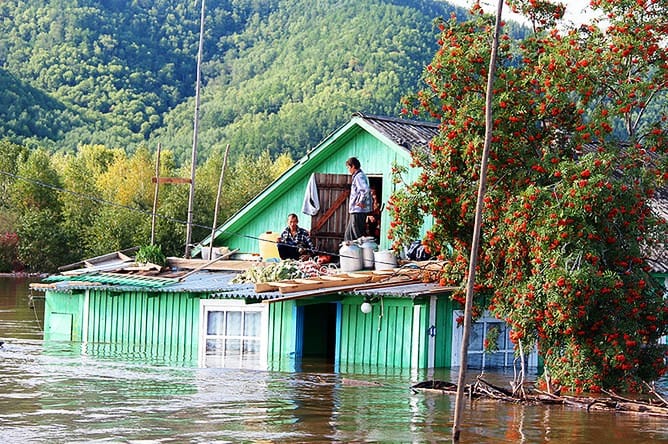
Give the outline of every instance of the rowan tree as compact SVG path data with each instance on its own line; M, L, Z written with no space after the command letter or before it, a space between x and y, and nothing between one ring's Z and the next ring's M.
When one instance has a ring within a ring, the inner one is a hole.
M577 390L597 391L603 388L640 389L642 381L654 380L666 371L658 339L665 333L668 310L661 285L650 276L644 253L648 245L667 239L666 223L651 211L653 194L667 182L665 91L668 84L668 57L666 45L668 7L664 1L592 1L592 6L606 13L606 22L573 29L555 27L565 10L547 1L512 1L510 6L531 18L534 32L518 41L503 34L499 46L493 105L494 124L484 201L482 237L476 276L474 316L486 309L511 325L510 339L525 350L536 344L552 382ZM424 215L431 215L435 222L422 241L428 249L446 260L440 283L459 287L452 297L464 302L485 127L484 102L494 19L475 5L470 20L462 22L453 17L439 23L438 50L423 76L426 87L404 99L404 114L437 118L441 129L426 152L415 152L411 166L422 170L420 178L394 194L390 202L395 219L389 234L399 246L418 236Z

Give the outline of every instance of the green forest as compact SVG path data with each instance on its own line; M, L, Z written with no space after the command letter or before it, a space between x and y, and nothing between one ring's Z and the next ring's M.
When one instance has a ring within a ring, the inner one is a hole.
M208 157L216 148L231 143L233 158L242 153L258 155L267 149L273 157L284 152L299 157L356 112L397 116L401 96L416 87L423 69L435 49L434 18L449 16L455 9L446 2L415 0L338 0L313 1L297 0L219 0L206 2L199 141L200 160ZM153 149L158 142L173 152L177 163L184 164L191 158L197 49L199 37L200 3L177 0L114 0L98 1L62 0L58 1L8 1L0 3L0 135L10 141L55 152L76 152L80 145L98 144L132 153L142 145Z
M201 3L178 0L90 0L26 1L11 0L0 3L0 189L0 271L19 269L53 272L58 266L120 249L146 244L150 238L156 154L161 145L161 176L189 177L192 148ZM467 12L443 2L427 0L221 0L209 1L205 7L197 160L194 243L209 234L224 148L230 144L230 158L218 220L225 220L355 112L395 116L399 114L401 97L418 86L424 67L436 49L434 19L455 14L464 17ZM181 255L184 248L188 187L183 185L161 185L156 240L168 254Z

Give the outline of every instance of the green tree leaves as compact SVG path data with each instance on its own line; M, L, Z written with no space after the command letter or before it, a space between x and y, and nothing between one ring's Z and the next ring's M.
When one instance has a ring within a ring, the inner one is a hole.
M646 246L667 239L666 224L654 217L650 199L657 188L665 186L666 128L666 111L644 112L666 89L668 52L652 43L660 38L661 16L665 17L665 8L639 2L625 3L601 1L603 7L622 8L604 32L594 27L560 31L546 28L556 12L547 2L518 2L540 22L534 34L516 42L506 36L501 40L494 92L494 124L484 208L483 235L476 276L476 313L486 309L512 325L511 339L526 346L536 343L553 380L576 390L639 389L641 378L655 379L666 370L658 340L666 331L668 310L661 285L650 277L645 261ZM471 243L484 125L484 97L492 19L477 12L471 21L461 22L455 19L441 23L440 47L424 74L425 88L405 98L405 113L435 117L441 121L441 134L430 142L430 151L414 155L414 163L423 170L420 179L393 197L392 204L397 219L391 230L398 244L406 244L414 233L403 228L418 223L425 214L433 216L436 222L423 241L428 248L448 259L441 282L462 288L453 298L463 300Z
M100 145L83 145L76 155L64 154L50 156L43 149L30 152L24 147L3 141L0 145L0 161L4 174L0 175L0 187L6 190L0 203L0 271L10 271L21 263L34 271L52 272L59 266L115 251L148 244L151 238L151 223L155 185L152 181L155 171L155 156L144 147L129 155L119 149L110 149ZM291 155L281 155L274 161L266 150L260 157L242 155L228 167L222 192L218 221L227 219L292 165ZM156 241L166 255L181 255L184 250L185 226L189 188L186 184L160 184L157 210ZM210 235L220 171L222 166L222 153L216 153L196 170L194 242ZM161 151L161 177L189 177L189 168L176 169L172 152Z

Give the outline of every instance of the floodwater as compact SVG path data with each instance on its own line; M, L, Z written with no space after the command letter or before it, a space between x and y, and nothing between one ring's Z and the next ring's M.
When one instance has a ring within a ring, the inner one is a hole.
M0 351L0 443L138 443L317 442L402 442L417 443L450 441L455 397L431 393L414 393L410 389L411 384L431 377L456 381L456 371L444 370L428 374L381 372L374 374L334 373L311 366L305 371L294 373L265 372L248 370L199 368L188 362L170 362L147 355L120 350L115 354L96 354L95 349L69 343L45 343L42 338L43 300L37 300L31 309L26 279L0 278L0 341L5 342ZM668 420L639 416L585 411L561 406L519 406L486 401L477 401L465 407L460 443L668 443ZM506 375L488 375L502 379Z

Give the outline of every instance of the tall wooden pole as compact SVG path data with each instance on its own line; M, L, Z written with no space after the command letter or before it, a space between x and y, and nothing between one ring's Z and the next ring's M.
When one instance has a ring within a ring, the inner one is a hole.
M215 204L214 213L213 223L209 246L210 250L209 256L210 260L213 260L213 246L216 228L217 226L217 221L219 205L222 187L223 185L225 172L227 164L230 146L231 145L227 144L221 169Z
M488 74L485 107L485 137L480 169L480 179L477 200L473 235L468 274L464 315L463 335L461 344L460 361L452 438L453 442L459 442L461 431L461 417L465 401L464 396L464 390L467 366L467 356L471 323L471 315L474 292L475 275L480 239L484 198L486 189L487 167L493 129L492 110L493 85L496 68L496 62L501 23L503 0L497 0L497 10L494 37L491 50Z
M201 76L201 69L204 35L205 4L205 0L202 0L201 6L200 27L199 43L197 61L195 105L193 139L191 165L191 176L187 220L186 237L185 254L185 258L190 258L192 236L193 214L195 186L195 177L197 157L197 152L200 100Z
M155 241L156 222L158 198L160 182L160 163L161 149L161 145L162 144L158 143L157 147L155 172L156 182L154 193L153 208L152 214L151 229L151 245L154 245Z

